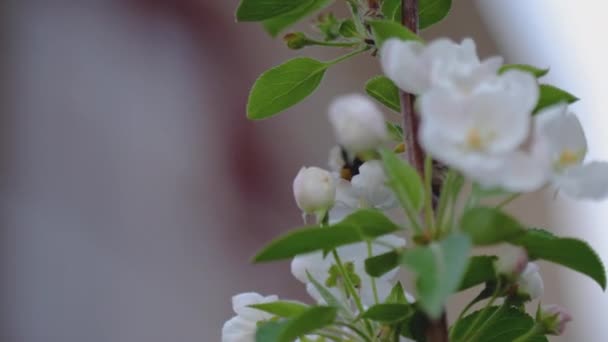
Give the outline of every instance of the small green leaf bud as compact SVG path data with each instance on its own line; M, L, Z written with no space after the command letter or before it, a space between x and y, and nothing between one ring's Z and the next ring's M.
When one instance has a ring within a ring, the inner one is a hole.
M565 330L566 324L572 320L571 315L564 308L557 305L546 305L539 308L536 315L537 317L537 321L542 327L544 331L544 334L557 335L557 336L562 335Z
M287 45L290 49L297 50L302 48L308 45L310 45L310 41L309 40L304 33L300 32L296 32L294 33L290 33L286 34L283 38Z

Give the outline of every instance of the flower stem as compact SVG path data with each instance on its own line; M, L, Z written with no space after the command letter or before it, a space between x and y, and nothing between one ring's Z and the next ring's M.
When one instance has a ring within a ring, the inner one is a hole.
M537 323L535 323L530 330L529 330L524 334L515 339L514 342L526 342L530 339L538 335L542 330L541 326Z
M425 220L426 228L434 235L437 233L434 221L434 213L432 200L433 196L432 186L433 168L433 161L431 157L427 155L425 158L424 169L425 200Z
M306 40L310 45L314 45L330 47L354 47L358 46L362 44L360 41L356 42L328 42L311 39L310 38Z
M477 337L481 335L487 328L499 315L504 309L508 307L508 303L506 301L490 315L474 334L469 341L475 341Z
M478 314L476 318L467 330L463 336L462 341L471 341L467 338L472 334L477 335L476 331L476 327L481 321L487 313L490 308L497 298L501 291L501 283L499 278L497 283L496 288L492 296L480 313ZM481 325L485 325L487 321Z
M366 51L370 49L369 45L361 48L339 57L333 60L325 62L328 66L332 66L357 55Z
M496 208L500 208L499 209L507 205L517 198L521 195L520 193L516 193L509 196L502 201L496 205Z
M377 289L376 281L374 277L370 276L372 288L375 304L376 304L380 303ZM367 242L366 240L368 258L370 258L373 256L372 243L369 239Z

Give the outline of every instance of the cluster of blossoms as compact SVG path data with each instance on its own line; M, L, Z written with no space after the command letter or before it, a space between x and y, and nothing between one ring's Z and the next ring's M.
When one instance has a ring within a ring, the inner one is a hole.
M587 151L587 143L579 120L568 108L566 104L559 104L534 113L539 97L539 86L535 77L530 73L519 70L510 70L499 74L503 58L495 57L482 61L478 58L474 42L467 38L459 44L446 39L440 39L425 45L419 42L391 39L384 44L381 53L381 64L386 75L401 89L417 95L421 125L419 134L421 146L434 158L460 171L470 179L485 187L499 187L510 192L531 192L550 184L571 197L580 198L601 199L608 195L608 162L584 162Z
M417 95L417 111L421 119L419 135L420 143L426 153L483 187L496 188L515 193L536 191L550 184L571 197L601 199L608 195L608 162L584 162L587 151L587 144L580 122L564 103L536 111L539 95L539 84L531 73L519 70L500 71L503 59L496 57L482 61L478 58L473 41L466 38L460 45L444 38L425 45L418 42L392 39L385 42L380 52L381 64L386 75L402 90ZM398 202L393 192L387 185L387 175L376 151L389 140L385 119L376 104L363 95L353 94L337 98L329 107L329 121L333 127L338 145L330 150L329 170L316 167L303 167L294 179L293 190L296 203L305 217L314 216L321 225L336 223L358 209L369 208L385 211L395 207ZM291 271L294 277L304 284L309 295L319 304L328 305L327 294L343 303L347 311L339 313L346 319L357 317L367 308L384 301L394 287L398 268L374 279L365 272L365 260L371 256L405 248L405 240L395 235L385 235L375 240L338 247L333 255L321 251L297 256L292 260ZM509 282L509 296L527 301L540 298L543 293L543 282L537 264L529 262L525 250L517 248L500 256L494 264L495 271ZM234 296L233 305L236 315L223 326L222 342L254 342L259 323L271 320L274 316L248 306L279 300L276 296L266 297L253 293ZM571 317L562 309L550 305L539 310L536 321L544 323L543 333L560 334ZM345 283L352 285L357 293L353 295L346 288ZM414 298L404 291L403 296L413 303ZM317 336L308 336L306 340L322 340Z

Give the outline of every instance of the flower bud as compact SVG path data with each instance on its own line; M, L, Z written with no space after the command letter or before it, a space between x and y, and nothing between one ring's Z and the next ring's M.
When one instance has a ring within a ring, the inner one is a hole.
M372 150L380 146L388 137L388 133L383 115L375 104L371 100L364 96L357 94L353 94L340 97L334 100L329 109L329 119L332 125L339 144L352 154Z
M494 264L497 274L505 276L510 279L517 279L522 273L526 268L528 264L528 257L527 253L523 248L517 247L513 247L509 246L503 252L499 253L498 258Z
M531 300L537 299L543 295L544 291L544 284L541 275L540 275L538 266L534 263L528 263L521 275L517 283L518 287L518 295L527 297Z
M317 167L302 167L293 181L293 190L295 199L298 206L305 214L323 214L333 206L335 200L336 188L335 180L329 172Z
M289 49L298 50L310 44L309 40L305 35L304 33L300 32L297 32L293 33L289 33L284 36L283 39L287 45Z
M557 305L548 305L541 307L537 313L537 319L538 323L540 323L544 330L544 334L557 335L562 335L565 330L566 323L572 321L572 317L564 308Z

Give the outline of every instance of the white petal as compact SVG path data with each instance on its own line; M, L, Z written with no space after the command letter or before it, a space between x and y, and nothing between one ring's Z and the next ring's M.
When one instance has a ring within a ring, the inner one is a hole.
M566 104L560 104L545 109L539 112L535 117L535 121L544 136L546 136L550 143L552 161L559 165L560 160L564 152L576 153L581 161L583 160L587 151L587 141L581 124L577 117L574 113L568 111Z
M291 268L292 275L302 283L309 283L307 272L316 280L322 283L326 280L331 263L329 258L324 258L321 252L312 253L303 255L299 255L292 259Z
M359 174L353 177L351 181L352 187L359 199L361 207L371 207L385 210L393 208L397 205L397 201L391 189L386 186L386 182L387 180L382 163L376 159L365 163L359 167Z
M224 324L222 330L222 342L255 342L255 335L257 327L255 322L248 321L239 316L235 316Z
M380 53L381 57L381 64L383 71L387 77L391 79L398 87L407 92L415 94L420 94L429 88L430 84L430 63L423 65L420 56L424 50L424 46L422 43L410 41L402 41L398 39L389 39L383 45Z
M571 197L579 199L584 199L601 200L608 197L608 162L600 162L596 161L583 165L570 167L564 172L556 177L556 185L560 191Z
M247 320L254 321L258 321L268 319L272 317L271 315L259 310L253 308L247 307L250 305L256 304L273 302L278 300L278 297L275 295L264 297L257 293L244 293L236 295L232 299L233 309L235 313L241 317Z

